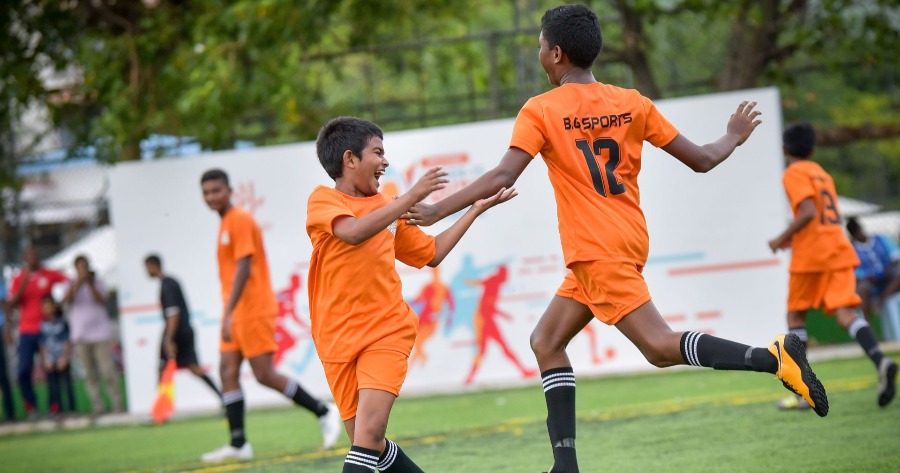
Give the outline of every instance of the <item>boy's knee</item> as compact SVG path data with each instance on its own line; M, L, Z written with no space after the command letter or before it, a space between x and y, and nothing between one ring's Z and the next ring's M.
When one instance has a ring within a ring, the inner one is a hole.
M673 366L683 362L677 343L673 348L668 342L671 340L667 337L660 337L658 338L650 339L639 348L641 352L649 363L656 367L663 368Z
M538 327L532 333L530 337L530 345L533 352L538 359L540 359L544 356L564 350L565 344L563 341L555 339L552 335L540 330Z
M383 423L376 423L363 426L357 425L354 433L354 437L353 441L355 445L374 447L374 446L381 445L385 438L387 425Z

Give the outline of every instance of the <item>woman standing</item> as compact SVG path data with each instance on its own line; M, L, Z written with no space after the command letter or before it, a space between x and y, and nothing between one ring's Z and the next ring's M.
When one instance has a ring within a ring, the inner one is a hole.
M104 411L104 405L100 390L101 376L114 412L123 412L122 398L114 365L112 346L112 328L106 305L107 292L102 282L96 279L86 256L80 255L75 258L76 279L69 285L64 300L68 305L71 330L71 339L75 346L75 352L85 369L87 388L92 406L92 415L96 416Z

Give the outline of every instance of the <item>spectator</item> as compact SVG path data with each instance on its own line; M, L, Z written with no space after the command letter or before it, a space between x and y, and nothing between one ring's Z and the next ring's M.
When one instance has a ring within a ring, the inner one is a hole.
M63 412L76 412L74 393L70 371L70 363L72 352L72 345L69 338L70 333L68 325L64 319L60 308L51 295L47 295L42 298L42 308L44 319L40 329L40 352L41 364L47 374L48 394L48 413L53 418L60 419Z
M90 398L92 417L104 412L104 403L100 391L101 377L115 412L123 412L122 398L113 358L112 343L112 329L106 305L107 292L102 282L97 279L89 264L87 257L83 255L75 257L76 280L69 285L64 298L69 307L69 316L76 353L85 370L87 390Z
M35 358L39 350L41 324L43 320L42 299L51 294L53 286L68 280L62 273L44 268L39 259L37 251L32 247L26 247L23 252L23 267L13 279L10 290L11 295L10 307L19 309L19 340L17 350L18 361L17 376L23 399L26 413L30 419L36 418L36 400L33 385L32 374ZM11 320L8 327L12 328Z
M863 300L863 309L867 319L871 319L872 313L880 312L885 339L900 340L900 290L900 249L889 237L879 234L868 235L856 218L849 218L846 227L851 236L851 241L861 263L856 269L857 291Z
M12 402L12 392L10 384L8 368L6 357L7 355L6 342L12 342L11 325L9 321L10 315L8 308L6 285L4 280L0 277L0 332L3 332L0 336L0 396L2 396L2 401L4 416L4 422L11 422L15 420L15 415Z

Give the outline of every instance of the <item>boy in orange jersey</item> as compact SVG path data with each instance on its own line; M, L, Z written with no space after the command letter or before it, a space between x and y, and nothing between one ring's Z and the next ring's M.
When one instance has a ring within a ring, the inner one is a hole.
M352 117L338 117L327 122L320 131L316 143L319 160L335 184L334 188L319 186L311 194L308 204L307 230L313 245L308 281L312 336L352 445L343 466L343 473L371 473L377 469L384 473L413 473L422 471L395 443L385 438L389 414L407 373L409 356L417 335L418 318L402 296L400 279L395 267L395 259L415 267L438 265L460 239L476 217L494 205L507 201L516 195L514 189L502 189L485 199L479 200L454 224L436 237L426 235L417 227L397 219L413 205L444 186L446 173L437 168L431 169L405 194L394 198L378 193L379 180L388 166L382 141L383 133L375 123Z
M894 360L883 355L868 323L860 314L861 299L855 291L854 268L860 264L855 251L844 232L833 179L820 165L810 160L815 151L816 133L809 123L800 122L789 125L783 132L783 149L788 164L783 177L783 183L795 217L793 222L777 237L768 242L773 252L792 247L787 320L790 333L795 334L803 343L804 349L807 340L806 315L809 309L820 308L835 316L837 323L855 339L874 363L879 375L878 406L887 406L894 397L898 365ZM805 399L792 396L781 401L778 406L783 409L806 409L810 407Z
M240 382L240 368L244 359L248 360L255 377L260 384L282 393L296 404L314 413L318 418L323 437L323 448L330 448L337 441L340 431L339 414L335 406L314 399L293 380L278 373L274 368L273 355L278 349L275 336L278 307L271 285L267 260L260 227L248 211L232 205L228 175L223 170L213 169L205 172L201 178L203 197L208 206L222 218L217 240L217 253L223 308L220 348L220 374L222 385L222 396L231 435L231 443L202 456L202 461L220 461L232 459L249 460L254 456L244 430L244 399Z
M556 198L560 235L566 265L570 270L531 335L531 345L540 367L548 412L547 424L554 456L551 473L578 472L575 448L575 377L565 350L571 340L595 317L621 331L657 367L685 364L731 370L748 370L776 374L786 387L807 397L820 416L827 415L828 405L824 389L809 367L800 340L794 335L778 336L769 348L755 348L698 332L673 333L655 307L641 272L648 256L649 239L644 217L640 208L637 177L640 170L643 140L661 148L696 172L706 172L717 166L747 139L760 122L753 103L742 102L728 122L724 137L700 147L685 137L641 93L597 82L590 69L602 46L600 24L595 14L585 5L566 5L547 10L541 21L539 60L555 89L527 101L516 119L509 148L500 163L467 187L432 206L418 205L402 217L415 224L428 225L503 187L509 187L539 152L546 163Z

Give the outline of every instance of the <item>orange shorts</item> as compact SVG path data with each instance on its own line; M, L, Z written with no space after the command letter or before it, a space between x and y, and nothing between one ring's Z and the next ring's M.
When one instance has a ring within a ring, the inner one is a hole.
M275 340L276 318L272 317L255 317L232 322L232 341L220 340L220 352L239 351L245 359L249 359L264 354L276 352L278 347Z
M390 349L380 349L371 347L361 351L353 361L340 363L322 362L327 380L336 404L343 420L348 420L356 416L359 399L358 390L363 389L375 389L388 392L398 397L408 369L408 355L399 351Z
M641 274L643 267L633 263L617 261L574 262L555 295L572 299L589 307L595 317L606 325L614 325L640 306L651 300L649 290Z
M835 309L861 306L862 300L856 292L856 281L853 268L847 268L827 272L817 273L790 273L789 282L788 311L803 311L816 308L824 309L827 314L832 314Z

